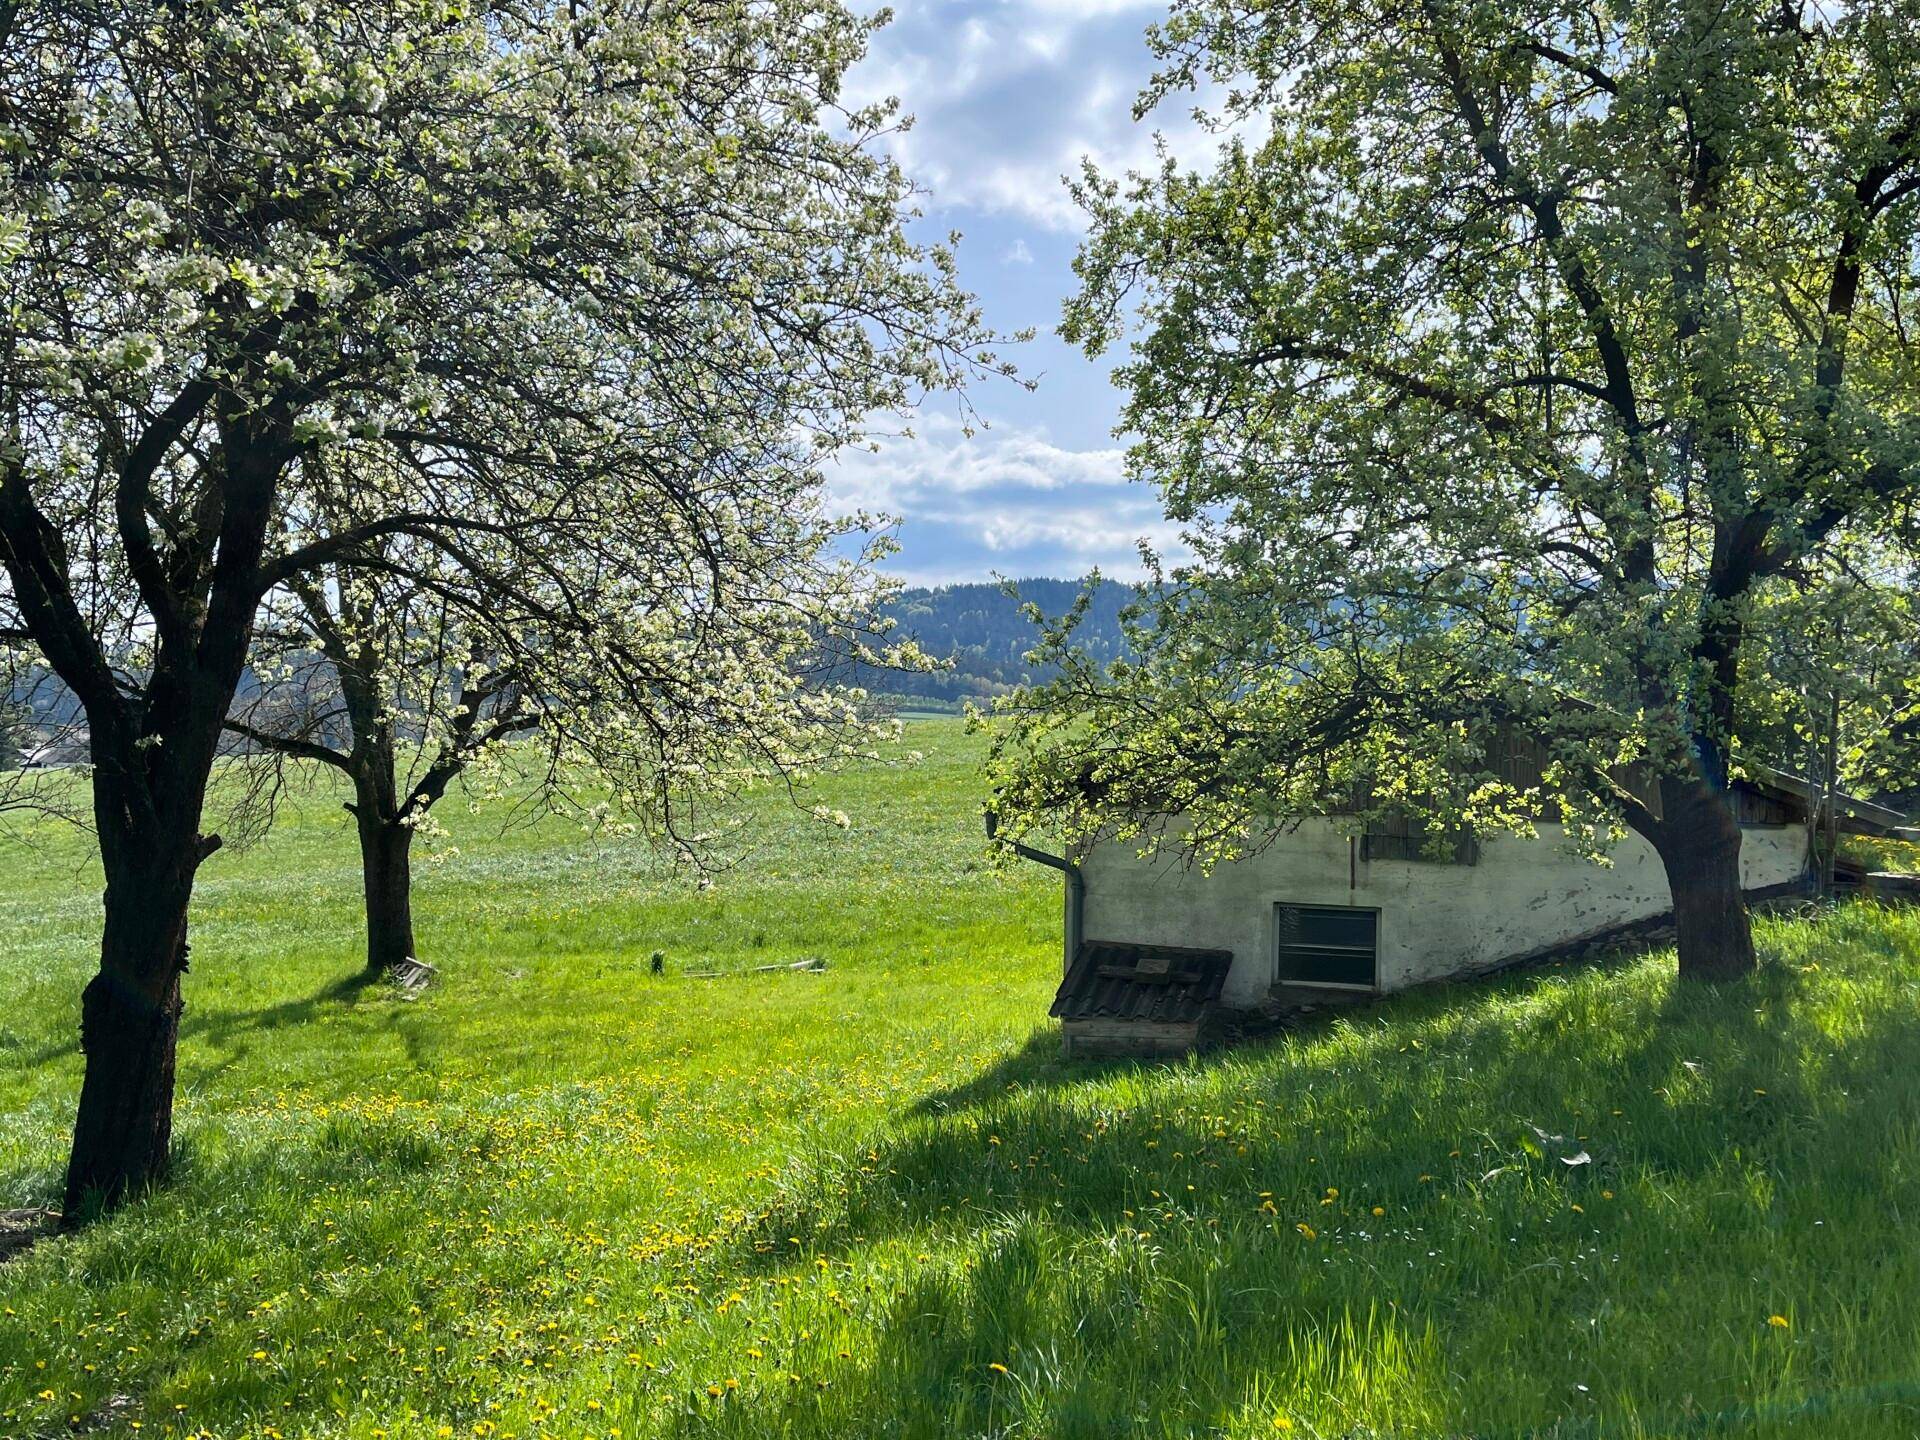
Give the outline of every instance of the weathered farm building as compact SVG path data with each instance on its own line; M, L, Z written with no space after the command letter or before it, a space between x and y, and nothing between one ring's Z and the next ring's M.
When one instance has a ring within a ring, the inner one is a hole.
M1648 841L1629 835L1604 866L1570 853L1559 825L1541 822L1536 836L1463 837L1440 855L1409 829L1328 816L1280 830L1257 852L1204 873L1173 852L1143 860L1138 842L1106 842L1064 859L1022 847L1022 854L1064 869L1066 886L1066 971L1051 1012L1062 1020L1068 1053L1170 1053L1193 1047L1224 1012L1271 1010L1388 993L1429 981L1490 971L1654 924L1671 910L1664 868ZM1759 900L1809 889L1816 817L1827 809L1794 777L1765 770L1736 783L1734 800L1743 831L1742 876L1749 896ZM1886 834L1906 823L1896 811L1841 795L1832 816L1838 830Z

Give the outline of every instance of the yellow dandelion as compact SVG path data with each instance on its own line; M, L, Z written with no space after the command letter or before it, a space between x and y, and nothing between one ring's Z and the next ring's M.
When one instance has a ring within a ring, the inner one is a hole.
M1007 1366L998 1362L991 1362L988 1368L992 1371L999 1374L1006 1374L1010 1373Z
M1310 1226L1304 1222L1299 1222L1295 1225L1297 1230L1306 1240L1313 1240L1317 1238L1315 1230Z
M1376 1205L1372 1207L1371 1214L1375 1217L1381 1217L1385 1215L1384 1207Z
M1774 1314L1768 1317L1767 1323L1769 1327L1783 1330L1789 1328L1790 1323L1785 1316Z
M1275 1430L1285 1432L1294 1429L1292 1420L1284 1415L1277 1415L1273 1418L1272 1425Z

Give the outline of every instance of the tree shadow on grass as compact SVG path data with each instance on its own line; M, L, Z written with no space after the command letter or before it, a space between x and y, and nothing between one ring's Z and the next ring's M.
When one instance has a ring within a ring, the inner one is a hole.
M1068 1056L1063 1052L1061 1031L1051 1024L1035 1029L1020 1046L1004 1055L974 1077L923 1096L910 1109L915 1116L937 1116L979 1107L1035 1091L1082 1087L1118 1076L1203 1068L1238 1055L1252 1054L1284 1037L1317 1035L1342 1019L1371 1014L1393 997L1276 1019L1253 1018L1192 1053L1159 1058Z
M1618 973L1643 959L1657 945L1628 941L1577 960L1546 960L1524 964L1477 980L1432 982L1414 989L1276 1018L1256 1018L1222 1031L1212 1043L1187 1055L1160 1059L1069 1057L1062 1052L1060 1030L1050 1025L1035 1029L1025 1042L970 1079L926 1095L912 1106L912 1114L936 1116L985 1105L1028 1091L1082 1087L1117 1075L1203 1067L1258 1051L1287 1037L1310 1038L1342 1023L1365 1023L1390 1005L1396 1015L1409 1005L1452 1007L1485 987L1551 982L1559 975L1586 972Z
M801 1185L744 1246L743 1265L781 1270L780 1237L806 1237L809 1254L899 1267L896 1297L876 1315L877 1353L828 1391L744 1396L732 1434L779 1434L801 1412L836 1435L1107 1434L1118 1421L1155 1434L1238 1432L1262 1406L1303 1407L1317 1433L1460 1433L1485 1429L1586 1433L1605 1416L1662 1425L1742 1402L1901 1379L1920 1334L1920 1258L1859 1242L1903 1206L1904 1175L1920 1163L1920 1035L1899 977L1850 976L1845 998L1786 963L1714 989L1582 968L1528 972L1394 1001L1249 1050L1207 1053L1179 1066L1062 1065L1046 1032L834 1173ZM899 1257L914 1250L946 1257L920 1273ZM1801 1306L1785 1329L1766 1320Z
M189 999L183 1010L178 1039L183 1043L196 1040L223 1045L239 1034L255 1031L269 1031L310 1022L328 1008L350 1008L370 989L384 984L384 978L361 969L327 984L311 995L244 1012L201 1015ZM33 1068L77 1055L81 1051L77 1029L68 1040L44 1047L25 1058L25 1065Z
M331 982L310 995L248 1011L197 1015L190 1007L184 1015L180 1031L181 1041L194 1040L221 1045L242 1034L282 1029L311 1022L329 1010L353 1008L367 993L386 990L385 976L360 968Z
M1140 1061L1087 1059L1070 1060L1062 1055L1060 1031L1051 1025L1038 1028L1016 1049L1002 1056L973 1078L923 1095L911 1108L912 1115L938 1116L991 1104L1014 1095L1042 1089L1080 1085L1103 1076L1138 1070Z
M180 1031L179 1077L182 1088L206 1086L245 1061L250 1053L244 1037L304 1024L330 1012L351 1009L369 989L383 984L382 978L361 970L334 980L309 996L245 1012L199 1016L190 1005L183 1015ZM58 1198L65 1162L63 1150L58 1159L0 1175L0 1196L20 1195L50 1200ZM22 1063L29 1069L76 1056L80 1050L77 1033L71 1039L25 1056ZM177 1176L191 1170L196 1163L189 1135L176 1133L170 1167Z
M36 1244L59 1233L59 1213L49 1207L35 1206L0 1211L0 1265L25 1254Z
M350 1013L369 997L386 997L392 990L385 976L361 968L328 983L310 995L248 1011L224 1011L197 1015L190 1005L183 1017L180 1031L182 1079L196 1086L207 1086L242 1064L250 1057L253 1039L312 1023L327 1016ZM380 1012L390 1026L397 1023L404 1010L400 1005L384 1006Z

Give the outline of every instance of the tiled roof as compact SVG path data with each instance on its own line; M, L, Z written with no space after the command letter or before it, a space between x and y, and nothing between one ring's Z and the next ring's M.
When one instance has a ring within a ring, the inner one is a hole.
M1104 941L1084 941L1055 998L1049 1014L1064 1020L1117 1019L1183 1024L1200 1019L1217 1003L1232 960L1232 951Z

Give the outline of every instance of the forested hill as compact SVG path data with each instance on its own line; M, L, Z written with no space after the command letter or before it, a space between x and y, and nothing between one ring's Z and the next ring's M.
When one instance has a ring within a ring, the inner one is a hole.
M1036 677L1023 658L1039 638L1037 629L1021 610L1022 603L1033 602L1049 617L1066 613L1084 588L1081 581L1032 578L1015 581L1019 597L1009 596L998 583L974 583L905 591L888 611L898 622L897 637L914 639L927 654L950 663L950 668L927 674L907 674L861 667L854 682L875 693L941 702L943 707L971 699L986 699ZM1128 586L1103 580L1077 633L1083 646L1097 659L1110 659L1122 650L1118 613L1133 593Z
M956 710L963 701L989 699L1035 676L1022 659L1035 643L1039 632L1021 611L1022 602L1031 601L1050 617L1066 613L1084 587L1081 581L1035 578L1017 581L1018 598L1009 596L996 581L905 590L887 612L898 621L897 638L913 638L925 652L951 667L923 675L857 666L848 681L909 706ZM12 764L16 751L43 746L54 732L65 733L84 723L69 693L49 676L35 671L18 681L10 695L0 689L0 769ZM1128 586L1103 581L1077 634L1083 646L1099 660L1111 659L1121 651L1118 613L1132 593ZM84 732L74 732L57 758L81 759ZM251 674L241 686L243 696L253 690Z

